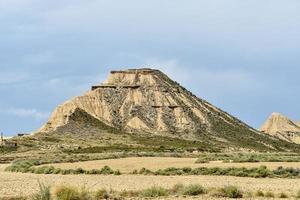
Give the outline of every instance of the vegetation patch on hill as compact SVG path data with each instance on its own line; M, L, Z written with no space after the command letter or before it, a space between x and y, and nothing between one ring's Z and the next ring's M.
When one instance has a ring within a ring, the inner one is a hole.
M234 167L226 168L221 168L217 167L209 168L204 167L198 168L193 169L188 167L184 168L174 168L160 169L156 171L152 171L143 167L140 171L135 170L131 174L153 175L160 176L171 176L194 175L205 175L228 176L246 177L259 178L300 178L300 170L295 168L286 168L280 167L275 170L271 170L264 166L254 168L243 168L245 167L239 168Z
M221 161L225 163L227 162L238 163L244 163L249 162L247 163L256 162L300 162L300 156L299 154L291 153L205 153L201 154L196 162L197 163L206 163L212 161Z
M150 175L163 176L171 176L194 175L199 175L234 176L241 177L264 178L300 178L300 170L297 168L287 168L279 167L275 170L271 170L264 166L253 168L244 168L246 167L238 168L237 167L223 168L216 167L210 168L202 167L193 169L189 167L181 168L172 168L160 169L156 171L152 171L143 167L141 170L133 170L132 174ZM120 170L114 170L107 166L102 167L104 168L98 169L86 170L81 168L73 169L66 169L56 168L52 166L39 166L41 162L34 160L27 160L23 161L19 161L13 162L10 166L6 168L6 171L13 172L29 173L42 174L60 174L64 175L73 174L90 174L113 175L121 175Z

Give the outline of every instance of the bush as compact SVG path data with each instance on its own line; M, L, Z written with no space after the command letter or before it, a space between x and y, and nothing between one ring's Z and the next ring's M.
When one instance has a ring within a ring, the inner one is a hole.
M279 198L288 198L288 195L282 192L282 193L279 194Z
M242 192L236 187L234 186L226 186L225 188L221 189L222 195L222 197L235 198L242 198L243 196Z
M256 191L255 196L258 197L264 197L265 196L264 192L260 191L262 190L257 190L259 191Z
M114 171L108 166L104 166L100 171L101 174L106 175L114 174Z
M183 191L183 195L194 196L200 195L201 194L205 194L206 192L206 191L201 185L195 184L194 185L190 185L186 187L184 187Z
M51 200L51 194L50 190L51 188L50 186L46 186L43 184L39 183L39 191L33 194L31 197L32 200Z
M95 194L95 199L98 200L107 199L109 196L108 192L104 189L99 189L101 190L97 190Z
M300 189L297 193L296 197L299 198L300 198Z
M79 189L77 189L73 187L61 186L56 189L55 194L57 200L80 200L79 198L80 194L78 190Z
M115 172L114 170L114 175L118 175L116 176L120 175L121 175L121 174L120 170L116 170Z
M265 197L270 198L275 198L275 197L274 193L269 191L269 193L268 191L265 195Z
M148 189L143 190L141 193L142 197L157 197L168 196L169 194L168 190L164 189L165 188L159 187L154 186Z

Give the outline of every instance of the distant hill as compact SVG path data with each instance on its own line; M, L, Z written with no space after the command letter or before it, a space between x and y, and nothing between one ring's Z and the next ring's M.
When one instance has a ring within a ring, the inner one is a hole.
M287 141L295 143L300 144L300 123L291 120L287 117L279 113L273 113L267 120L260 129L263 132Z
M57 107L47 123L36 132L35 137L61 137L66 136L63 141L73 140L70 145L79 143L89 146L101 145L131 148L163 148L172 150L177 149L191 149L203 151L288 151L297 149L299 147L286 141L270 135L263 134L234 117L193 94L181 86L159 70L147 69L130 69L122 71L112 71L104 83L94 86L85 94L70 100Z

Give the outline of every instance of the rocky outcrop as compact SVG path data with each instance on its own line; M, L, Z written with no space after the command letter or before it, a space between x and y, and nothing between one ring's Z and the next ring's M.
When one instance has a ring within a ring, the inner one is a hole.
M300 126L299 122L295 122L291 120L287 117L279 113L273 113L263 125L260 129L263 132L290 142L294 142L295 143L300 144Z
M201 132L206 131L212 126L208 120L207 115L213 113L222 113L219 109L205 102L198 99L178 84L170 79L160 71L149 69L137 69L139 70L116 71L112 71L109 77L103 84L92 86L92 89L84 95L73 99L62 104L55 110L47 124L42 127L38 132L47 132L56 130L59 127L68 123L69 117L78 107L83 110L95 118L111 126L133 132L137 131L157 133L188 133L200 131ZM232 123L232 117L224 113L223 120L227 123Z
M89 127L95 127L95 121L99 121L103 124L119 131L137 135L139 134L156 135L167 137L179 137L186 140L196 140L205 143L214 144L218 147L232 149L236 148L243 149L270 150L277 149L284 150L286 145L277 145L282 141L272 137L261 133L241 121L204 100L197 97L176 82L172 80L159 70L147 69L130 69L122 71L112 71L106 81L98 85L92 86L90 90L82 96L76 97L64 103L56 108L49 120L38 132L50 134L53 132L67 133L86 135L90 133ZM97 128L93 128L93 134L101 133L102 125ZM88 126L93 122L94 126Z

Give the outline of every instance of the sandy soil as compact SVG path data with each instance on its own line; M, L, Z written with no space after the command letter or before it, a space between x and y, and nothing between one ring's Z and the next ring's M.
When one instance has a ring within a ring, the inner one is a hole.
M300 183L300 179L260 179L237 177L215 176L153 176L131 175L112 176L94 175L43 175L31 174L13 173L3 172L8 165L0 164L0 196L27 196L34 192L38 187L38 182L53 186L68 185L80 187L84 186L92 190L96 190L101 188L112 189L120 191L125 190L138 190L150 187L154 185L170 188L176 184L181 183L186 185L196 183L200 184L206 187L222 187L226 185L235 185L246 191L255 191L259 190L268 191L272 191L275 193L283 192L293 194L298 192ZM239 167L253 167L265 165L271 168L275 168L279 166L292 167L300 167L300 163L226 163L216 162L201 164L195 164L196 159L188 158L126 158L119 159L71 163L51 164L56 167L67 168L76 168L81 167L85 169L99 169L106 165L110 166L114 169L119 169L123 172L131 172L135 169L140 169L143 167L153 170L162 169L169 167L198 167L202 166L209 167L228 167L232 166ZM213 199L205 196L196 199Z
M70 185L80 187L84 186L93 190L101 188L112 189L120 191L125 190L138 190L150 187L154 185L169 188L178 183L187 184L197 183L207 187L222 187L225 185L235 185L246 191L255 191L260 189L266 191L272 191L277 193L282 191L287 193L291 193L295 194L299 189L300 179L259 179L236 177L214 176L169 176L171 177L163 176L146 176L130 175L114 176L92 175L44 175L30 174L14 173L0 172L0 195L5 196L28 195L35 191L38 187L38 181L47 185L57 186L62 185Z
M284 162L272 162L250 163L229 163L215 162L200 164L195 164L196 158L169 158L155 157L151 158L151 157L147 158L143 157L135 157L133 158L114 159L108 160L103 160L82 162L70 163L51 164L51 166L58 167L56 168L71 169L81 168L86 169L99 169L106 165L114 169L118 169L124 173L130 173L135 169L139 170L144 167L148 169L153 170L164 169L170 167L190 167L194 168L201 167L258 167L264 165L271 169L275 169L280 166L289 167L300 168L300 162L290 162L292 163Z

